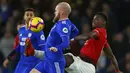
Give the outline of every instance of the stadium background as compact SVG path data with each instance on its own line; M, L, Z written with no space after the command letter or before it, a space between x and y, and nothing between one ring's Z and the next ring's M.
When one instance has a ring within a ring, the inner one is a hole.
M13 45L14 39L17 33L17 32L16 28L17 24L23 24L23 20L22 22L24 10L25 9L30 7L35 9L36 15L37 16L39 16L44 19L45 23L45 28L44 30L46 38L48 34L50 30L50 29L53 25L52 20L54 16L54 8L58 2L65 1L67 1L72 7L72 12L70 16L70 18L72 21L78 28L82 34L86 34L93 29L91 27L91 22L94 14L97 12L104 12L108 17L108 24L106 24L106 28L108 29L108 39L113 52L115 55L119 63L120 69L125 73L130 73L130 0L0 0L0 73L13 73L16 63L16 61L9 64L8 68L3 68L2 64L4 60L11 51L12 49L13 51ZM97 67L97 73L114 73L114 71L110 62L106 56L102 53L99 61ZM80 44L82 44L82 41L79 41Z

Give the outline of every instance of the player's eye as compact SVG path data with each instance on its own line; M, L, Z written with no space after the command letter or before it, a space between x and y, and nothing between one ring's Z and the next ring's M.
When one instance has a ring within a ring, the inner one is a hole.
M32 14L29 15L32 16Z
M98 17L96 18L94 19L96 20L100 20L100 18Z
M29 16L28 12L26 15L27 16Z

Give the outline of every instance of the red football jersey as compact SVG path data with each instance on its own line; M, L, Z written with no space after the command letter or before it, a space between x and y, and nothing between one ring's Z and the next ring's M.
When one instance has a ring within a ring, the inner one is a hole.
M107 33L105 28L95 28L97 29L92 30L98 34L96 35L100 38L97 40L96 40L93 38L90 39L86 41L86 42L82 48L80 52L80 54L81 54L90 58L96 62L97 63L99 57L103 48L106 47L106 49L109 45L107 42Z

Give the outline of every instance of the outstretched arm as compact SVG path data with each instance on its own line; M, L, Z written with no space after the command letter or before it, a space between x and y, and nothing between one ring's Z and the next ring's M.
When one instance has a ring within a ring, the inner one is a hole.
M94 31L90 32L87 36L81 35L79 35L73 39L78 40L87 40L91 38L95 38L93 39L98 40L99 38L99 33L98 33Z
M112 52L112 51L109 45L107 46L109 47L106 47L103 49L104 53L108 56L115 68L116 73L122 73L119 69L118 63L113 53ZM108 44L108 43L107 42L107 44Z
M14 60L14 56L16 56L16 53L19 52L19 44L7 57L3 63L3 66L6 68L7 67L9 62L13 60Z
M19 44L7 57L8 60L13 60L13 56L15 56L17 52L21 51L19 50L20 46Z

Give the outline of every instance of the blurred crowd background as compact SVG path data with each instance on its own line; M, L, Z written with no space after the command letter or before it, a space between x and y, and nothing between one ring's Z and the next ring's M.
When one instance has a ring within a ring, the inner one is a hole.
M8 67L9 68L4 68L2 65L2 64L4 60L7 56L13 49L13 45L14 39L17 33L17 29L16 28L18 24L23 24L24 22L23 20L22 22L24 10L27 8L34 8L36 13L36 16L39 16L44 19L45 23L45 27L44 30L46 38L51 28L54 24L52 21L52 20L54 16L54 8L58 2L64 1L69 2L72 8L72 12L70 16L70 18L75 25L77 26L80 31L80 33L85 35L92 30L91 24L92 20L93 17L96 12L101 12L105 13L108 17L108 21L106 25L107 30L108 34L108 40L112 49L112 50L118 61L121 71L123 71L125 73L130 73L130 0L0 0L0 73L13 73L14 70L16 65L16 62L11 62ZM104 53L102 52L101 56L97 65L97 73L115 73L112 65L111 64L110 60L106 57ZM82 41L79 41L81 47L83 45Z

